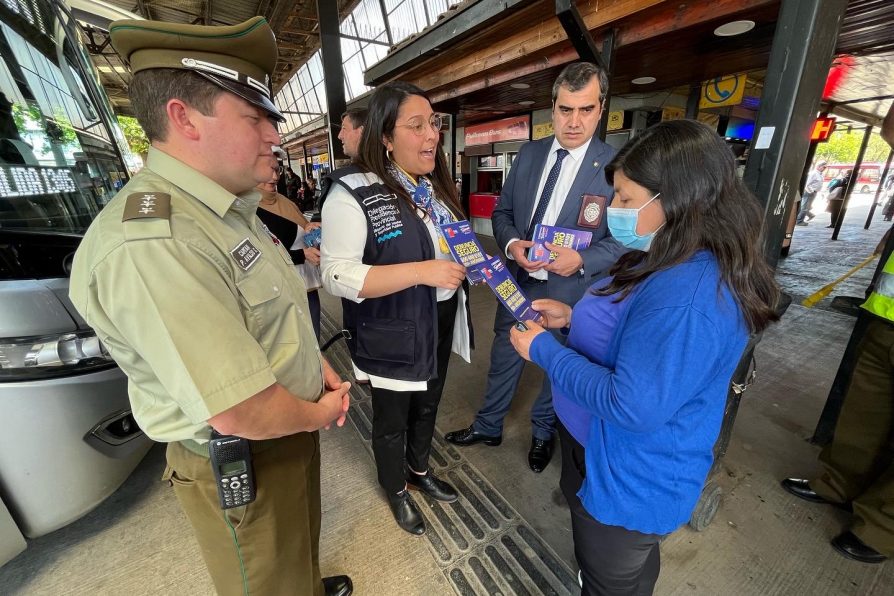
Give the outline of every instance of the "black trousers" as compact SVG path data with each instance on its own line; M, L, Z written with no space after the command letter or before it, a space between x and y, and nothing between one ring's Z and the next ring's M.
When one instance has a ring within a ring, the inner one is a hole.
M437 361L437 378L429 381L427 391L395 391L371 388L373 415L372 444L376 463L379 483L388 494L396 494L405 488L405 465L419 473L428 471L428 464L438 407L444 386L451 350L454 323L457 310L458 298L455 294L451 299L437 303L438 335L436 355Z
M576 558L581 569L583 581L582 596L648 596L652 594L660 571L659 543L663 536L652 534L645 534L618 526L601 524L586 511L577 495L586 475L584 449L558 420L557 428L561 443L562 463L560 486L571 511L573 537Z
M843 206L843 199L834 199L828 201L827 210L831 215L830 227L834 227L840 216Z

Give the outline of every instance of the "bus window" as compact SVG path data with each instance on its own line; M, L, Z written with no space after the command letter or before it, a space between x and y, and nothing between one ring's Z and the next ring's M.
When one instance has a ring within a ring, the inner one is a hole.
M43 3L0 2L0 173L0 229L70 234L82 234L104 204L110 200L128 177L122 158L128 152L102 91L90 77L90 65L77 38L74 24L53 2Z

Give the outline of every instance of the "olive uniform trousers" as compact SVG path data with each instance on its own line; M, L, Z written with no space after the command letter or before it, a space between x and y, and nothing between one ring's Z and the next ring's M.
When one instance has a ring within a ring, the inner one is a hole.
M870 547L889 557L894 557L894 324L878 317L873 317L859 346L857 360L837 424L833 441L823 449L819 458L825 471L818 480L812 480L809 485L821 496L832 502L852 502L854 514L852 532Z
M192 525L205 562L218 594L222 596L251 595L322 596L323 590L318 561L321 508L320 491L320 456L318 431L258 442L252 441L252 461L257 491L257 500L245 506L224 510L220 507L216 481L208 458L197 454L178 443L169 443L166 454L168 466L162 479L171 483L182 508Z

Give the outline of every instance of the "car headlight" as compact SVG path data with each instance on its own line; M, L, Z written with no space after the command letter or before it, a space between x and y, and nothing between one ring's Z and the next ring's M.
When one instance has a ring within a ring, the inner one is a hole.
M85 373L115 366L114 362L101 342L93 331L81 331L59 335L18 338L0 338L0 382L40 379Z

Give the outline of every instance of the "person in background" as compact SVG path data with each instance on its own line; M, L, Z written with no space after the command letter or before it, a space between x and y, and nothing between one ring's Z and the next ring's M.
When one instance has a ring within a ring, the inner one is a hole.
M309 177L304 179L299 179L299 183L300 189L299 199L298 204L300 210L308 198L313 194L310 186L308 183Z
M351 108L342 115L341 122L341 128L338 137L342 143L344 154L352 160L355 160L359 150L359 146L368 112L366 108ZM320 221L323 206L331 186L332 178L328 174L321 179L320 197L316 205L316 212L311 221Z
M827 162L824 160L819 160L808 176L804 189L801 201L801 206L796 219L796 225L804 226L808 225L807 220L815 217L810 211L813 201L820 190L823 182L823 173L827 167Z
M582 572L583 595L651 595L660 570L659 541L689 520L712 464L713 447L719 433L731 379L751 333L758 333L774 320L778 289L761 251L762 212L757 200L737 177L734 158L722 138L706 125L692 120L674 120L651 126L628 142L606 168L606 177L616 190L606 218L613 237L632 250L613 265L607 278L597 281L573 308L552 299L533 301L548 328L569 328L566 347L533 320L526 323L528 330L512 329L511 340L519 355L542 367L552 383L562 452L561 488L570 507L575 553Z
M321 226L319 223L311 223L304 217L295 204L276 191L277 180L281 180L284 176L274 173L268 181L257 186L261 194L257 216L274 236L281 241L291 257L297 272L303 279L306 287L310 317L317 340L320 340L320 328L321 306L318 290L322 286L319 271L320 253L317 247L303 247L303 234Z
M594 64L581 62L566 66L555 80L552 91L552 118L555 135L523 145L508 175L492 218L494 236L506 255L509 268L518 280L522 291L531 299L552 297L573 305L597 276L601 276L626 249L611 238L604 215L611 189L603 174L604 167L614 155L615 150L595 137L608 89L608 75ZM488 379L482 405L470 427L446 433L445 440L463 447L481 442L492 447L502 443L503 426L525 364L509 343L509 331L515 322L508 309L497 307ZM528 465L535 474L545 469L552 457L555 431L555 420L549 380L545 378L531 410L531 447L528 453ZM527 260L534 226L539 223L592 232L591 245L580 251L563 247L553 248L559 257L547 264Z
M338 138L342 143L344 154L354 161L358 154L359 146L367 116L367 110L364 108L351 108L342 115L341 122L341 127Z
M884 221L892 221L892 216L894 216L894 174L890 174L887 178L883 186L884 194L883 196L887 198L884 204L883 211Z
M308 178L305 185L304 193L302 197L301 208L302 211L311 211L315 207L317 200L317 181L313 178Z
M850 178L852 174L852 170L845 170L829 183L828 187L827 204L826 210L831 214L831 220L827 228L834 228L840 216L843 206L846 191Z
M266 232L255 214L260 196L254 186L271 180L276 166L273 149L281 142L275 126L285 120L264 85L245 83L270 80L278 57L274 34L262 16L234 26L216 27L143 20L117 20L108 27L112 45L134 73L128 90L134 111L151 144L147 163L93 220L73 259L70 299L128 377L128 391L134 417L146 435L167 445L164 475L192 528L218 595L255 594L350 595L353 587L348 576L320 578L319 545L321 514L319 429L343 424L349 405L348 388L321 355L307 318L306 290L284 249ZM209 439L214 431L249 440L257 499L225 508L209 455Z
M379 480L399 527L415 535L425 533L425 523L407 488L420 489L436 500L451 502L459 498L455 489L430 471L429 459L437 412L446 377L451 350L470 361L471 331L465 268L454 262L438 224L464 219L448 169L440 138L441 116L434 113L425 93L414 85L397 81L380 86L373 93L356 163L332 173L333 182L323 210L322 265L324 288L342 299L344 326L350 333L348 343L357 380L370 380L373 412L372 444Z
M811 502L829 504L853 513L848 528L831 540L832 547L844 557L865 563L879 563L894 556L894 452L891 447L894 434L894 401L891 396L894 384L894 257L889 252L884 266L870 286L871 292L862 307L870 316L868 326L858 346L852 375L837 422L832 442L824 447L819 457L823 472L812 480L801 478L786 478L781 485L795 496ZM894 103L882 123L881 137L894 149ZM890 228L874 251L883 255L891 233Z
M286 182L286 191L285 196L297 206L298 205L301 186L301 181L297 174L293 171L291 167L286 167L286 173L284 177Z
M276 179L274 183L275 188L272 190L282 195L287 196L288 192L288 185L287 178L284 174L283 176L284 168L282 161L278 161L276 171Z

